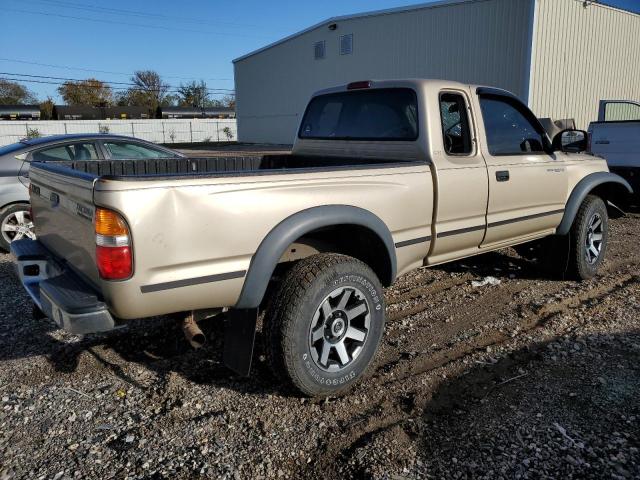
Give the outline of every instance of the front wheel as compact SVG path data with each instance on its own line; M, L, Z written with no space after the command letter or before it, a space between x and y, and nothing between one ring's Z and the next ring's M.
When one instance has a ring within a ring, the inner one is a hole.
M35 239L35 234L28 204L20 203L7 206L0 211L0 248L8 251L10 247L10 243L15 240L19 240L25 238Z
M581 279L589 279L596 275L605 257L608 241L608 215L606 206L602 198L589 194L582 203L571 228L568 270L568 274L574 278Z
M351 257L335 254L319 254L300 260L288 273L280 286L278 294L265 316L265 350L268 361L275 373L289 382L298 390L307 396L328 396L337 394L351 387L364 373L376 353L384 328L385 312L382 288L377 277L367 265Z

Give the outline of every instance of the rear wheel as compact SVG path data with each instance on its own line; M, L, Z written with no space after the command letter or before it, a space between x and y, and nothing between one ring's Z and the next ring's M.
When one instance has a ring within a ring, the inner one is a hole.
M10 205L0 210L0 247L8 252L11 241L27 238L35 239L35 234L28 204L24 203Z
M372 360L382 336L385 317L382 288L374 272L363 263L351 257L335 254L320 254L300 260L288 273L282 283L274 301L265 316L265 351L269 362L275 374L283 378L305 395L314 396L334 395L347 389L361 377Z

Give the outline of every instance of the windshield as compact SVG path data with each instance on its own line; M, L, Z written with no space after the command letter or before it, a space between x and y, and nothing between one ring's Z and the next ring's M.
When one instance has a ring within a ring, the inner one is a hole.
M298 138L342 140L391 140L404 141L418 139L418 122L417 99L414 91L406 88L389 88L343 92L321 95L312 99L304 115Z

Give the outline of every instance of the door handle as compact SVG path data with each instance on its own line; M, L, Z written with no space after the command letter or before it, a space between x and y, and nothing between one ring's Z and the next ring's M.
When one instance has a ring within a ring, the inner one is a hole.
M601 144L606 145L610 144L610 141L606 140L600 140L595 142L597 144Z
M499 182L509 181L510 177L508 169L504 171L496 171L496 180Z

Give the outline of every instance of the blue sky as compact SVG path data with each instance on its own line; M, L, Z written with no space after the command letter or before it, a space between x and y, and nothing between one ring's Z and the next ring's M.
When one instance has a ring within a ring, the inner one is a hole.
M127 82L131 72L138 69L155 69L173 86L193 79L204 79L210 88L233 89L232 59L332 16L396 7L418 2L407 0L324 0L319 2L293 1L238 0L234 2L198 0L111 0L104 2L97 0L0 0L0 78L12 73L71 78L86 78L90 76L109 81ZM57 102L56 85L41 83L24 83L41 98L51 95ZM603 2L640 12L640 0L608 0ZM57 80L34 78L41 81Z

